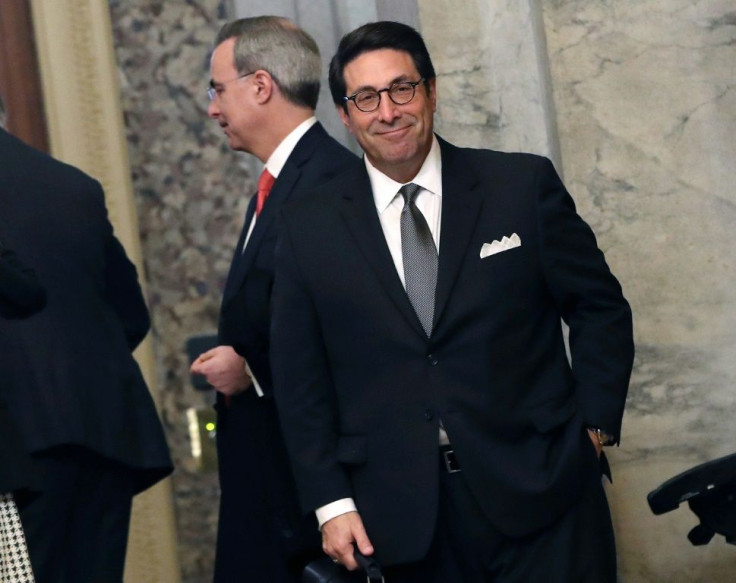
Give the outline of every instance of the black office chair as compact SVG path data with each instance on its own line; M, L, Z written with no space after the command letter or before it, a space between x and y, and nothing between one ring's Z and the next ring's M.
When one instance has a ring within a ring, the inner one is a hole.
M709 543L716 533L725 536L727 543L736 545L736 454L732 454L696 466L666 481L648 494L647 499L653 513L659 515L675 509L683 502L687 501L690 508L697 516L701 522L688 533L688 538L692 544L697 546Z

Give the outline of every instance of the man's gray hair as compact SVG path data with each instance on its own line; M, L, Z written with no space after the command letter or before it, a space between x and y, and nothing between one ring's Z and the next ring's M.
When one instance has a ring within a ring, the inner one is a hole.
M234 63L236 70L242 75L262 69L268 72L274 80L287 100L297 105L315 109L318 101L321 73L321 62L319 48L311 36L284 17L272 16L260 16L232 21L224 25L217 34L214 47L231 38L235 38Z

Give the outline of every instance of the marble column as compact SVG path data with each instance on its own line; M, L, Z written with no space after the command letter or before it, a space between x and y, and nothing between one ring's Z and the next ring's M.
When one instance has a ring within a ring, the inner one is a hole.
M474 0L457 4L449 0L419 0L420 28L430 51L438 78L438 112L436 118L436 132L454 143L465 146L490 148L509 151L527 151L549 156L560 167L554 114L548 110L553 105L549 95L549 75L544 35L539 33L541 18L539 9L527 1L509 0Z

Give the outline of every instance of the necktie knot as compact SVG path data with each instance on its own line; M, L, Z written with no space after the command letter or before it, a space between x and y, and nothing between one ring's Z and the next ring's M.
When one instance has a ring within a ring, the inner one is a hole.
M421 188L418 184L410 183L401 187L399 193L403 196L406 206L410 206L414 205L417 196Z
M256 208L255 212L256 216L260 215L266 200L275 181L275 179L268 170L267 168L264 168L259 178L258 185Z

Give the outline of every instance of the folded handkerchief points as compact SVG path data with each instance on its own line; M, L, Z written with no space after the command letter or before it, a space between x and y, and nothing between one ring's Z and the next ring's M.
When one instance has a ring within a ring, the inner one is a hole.
M484 243L481 248L480 253L480 258L482 259L495 254L521 246L521 240L517 233L513 233L510 237L504 236L500 241L495 240L491 243Z

